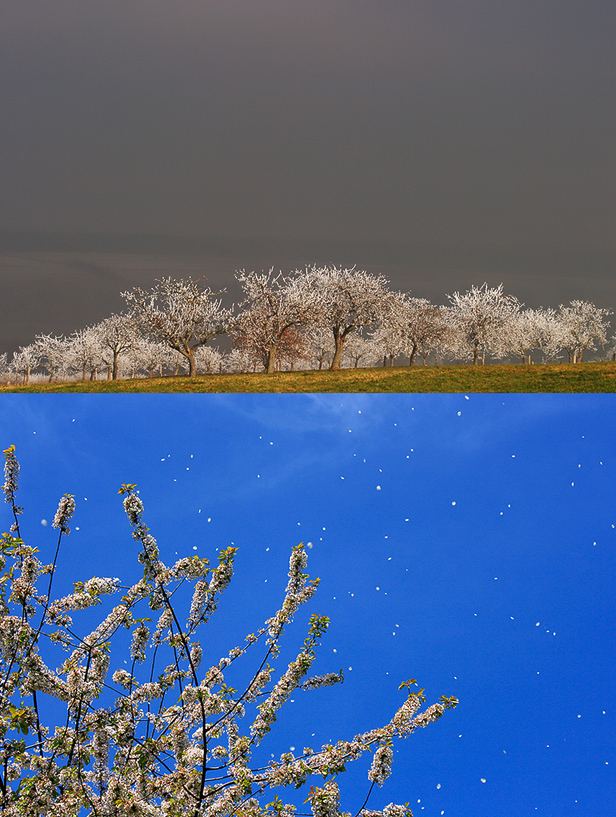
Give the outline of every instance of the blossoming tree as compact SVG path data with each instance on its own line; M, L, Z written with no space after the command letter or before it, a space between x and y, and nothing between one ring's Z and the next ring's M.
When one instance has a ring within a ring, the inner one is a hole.
M601 344L607 343L607 331L610 325L607 317L612 314L610 310L600 308L591 302L579 300L573 300L568 306L560 305L558 313L558 319L563 329L563 336L562 347L568 352L569 362L578 363L582 361L583 354L587 350L596 348L597 342Z
M446 337L447 327L442 310L430 303L427 299L411 297L405 293L395 293L388 299L388 307L380 325L373 335L375 343L379 345L384 356L389 358L392 364L394 358L401 354L409 356L409 365L412 366L418 353L423 356L424 364L429 351L437 346Z
M472 357L473 364L477 365L480 354L497 348L499 336L503 334L508 323L515 320L522 306L516 297L504 294L502 284L492 289L485 282L481 287L472 286L470 290L462 294L458 292L448 296L451 303L449 313L453 326L457 329L460 342L458 350L462 356Z
M298 275L296 283L301 289L304 302L310 305L314 311L314 324L332 332L335 347L330 366L332 370L340 369L345 342L351 333L365 329L375 328L382 317L389 301L390 292L387 279L381 275L372 275L362 270L315 266Z
M381 786L391 773L393 739L406 736L440 718L446 708L455 708L458 699L443 697L422 712L423 691L410 691L415 679L403 683L409 694L389 723L314 751L306 747L298 758L289 752L263 766L252 755L274 726L279 710L296 689L312 690L342 681L341 672L309 676L319 642L327 630L328 618L313 614L301 651L275 681L272 665L279 653L281 636L300 606L312 599L319 583L306 575L307 555L301 544L292 549L286 590L279 610L256 632L207 667L198 630L210 619L232 577L236 547L221 551L216 567L196 555L167 566L160 560L157 543L144 522L144 506L135 485L123 485L120 490L143 574L133 585L123 586L118 578L93 578L75 583L73 593L55 600L51 593L62 540L69 532L76 501L68 494L61 499L52 525L59 533L51 563L40 561L37 549L25 543L20 526L21 509L16 503L19 469L13 445L5 451L5 494L14 522L0 543L0 665L0 812L7 817L61 817L84 814L100 817L262 817L293 817L297 807L273 794L275 789L300 788L315 817L340 816L339 776L348 762L373 751L363 815L401 817L412 814L406 805L389 804L381 811L365 811L374 786ZM74 617L119 591L123 595L98 626L82 635ZM239 692L226 684L236 664L248 651L260 653L257 671ZM125 628L131 632L130 661L126 667L114 668L119 658L112 648ZM67 712L61 720L45 722L45 698L55 698ZM183 586L194 585L186 622L181 622L177 604ZM51 667L53 648L64 650L65 659L57 669ZM308 779L323 779L305 792Z
M103 363L109 367L111 379L116 380L118 376L118 367L121 356L127 353L139 343L139 335L135 328L134 322L129 315L122 314L113 314L92 328L98 336L99 342L101 347Z
M26 346L20 346L18 352L15 353L11 362L11 370L23 378L23 382L26 386L29 384L32 371L39 365L41 357L40 351L34 343Z
M128 305L139 329L155 341L162 342L185 357L189 365L189 376L194 377L196 373L196 365L194 355L195 349L204 345L215 336L225 333L229 327L231 319L231 312L223 307L210 288L200 289L197 282L190 279L174 279L170 277L159 280L151 291L147 292L138 287L122 294Z
M51 382L59 371L66 372L67 366L68 341L64 338L41 333L36 335L33 346L37 353L39 365L43 366L49 377L49 382Z
M261 274L242 271L237 273L236 277L242 287L245 296L240 313L235 324L234 335L234 344L262 362L267 373L272 374L275 370L278 355L281 351L283 355L298 345L299 336L295 330L306 325L314 312L301 287L292 279L286 278L270 269L268 273Z

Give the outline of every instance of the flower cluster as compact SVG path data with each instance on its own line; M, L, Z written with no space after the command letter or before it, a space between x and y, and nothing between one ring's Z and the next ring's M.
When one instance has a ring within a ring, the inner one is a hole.
M287 670L276 684L268 697L259 707L259 714L250 728L255 742L259 742L264 735L269 732L276 719L276 712L289 698L291 694L298 685L301 679L305 675L314 659L314 655L304 651L298 655L296 660L290 664Z
M383 809L383 817L412 817L412 813L407 806L397 805L391 803Z
M141 519L144 511L143 501L137 495L130 490L123 501L124 508L130 523L133 527L137 527L141 523Z
M3 489L7 503L14 503L15 494L18 489L18 480L20 467L15 455L15 446L11 445L8 449L4 450L5 460L4 472L5 480Z
M52 525L55 528L60 529L62 534L68 535L70 532L70 528L68 527L68 523L74 515L75 507L74 495L65 494L60 500Z
M324 787L315 791L310 798L310 804L314 817L339 817L340 795L339 788L336 782L330 781L324 785Z
M376 750L368 777L372 782L376 782L381 787L385 781L391 774L391 768L393 757L393 752L391 746L381 746Z
M414 727L425 727L437 720L442 716L445 708L442 704L435 703L423 712L419 714L414 718L413 723Z
M411 694L410 695L394 716L392 720L392 724L398 736L403 737L412 732L415 726L413 718L421 706L421 699L419 695Z
M131 658L141 663L146 659L146 647L150 637L150 633L146 625L142 622L140 622L133 632L130 652Z
M83 588L84 592L94 596L109 594L117 592L120 582L119 578L103 578L93 577L93 578L85 582Z
M345 679L341 670L340 673L327 673L319 676L315 676L308 679L301 684L301 689L309 690L331 685L342 682Z

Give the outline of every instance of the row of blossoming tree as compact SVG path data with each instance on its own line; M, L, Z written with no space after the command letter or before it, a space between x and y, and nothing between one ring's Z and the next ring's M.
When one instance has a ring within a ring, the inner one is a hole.
M138 288L122 293L128 309L64 338L40 334L32 344L20 348L11 361L0 355L0 369L28 383L33 372L41 372L51 380L72 377L95 379L101 372L110 377L186 372L191 376L202 373L308 368L385 365L403 357L412 365L417 359L482 362L491 359L514 359L529 364L534 350L548 363L565 355L568 362L580 362L585 352L608 345L609 311L581 299L553 308L525 309L518 299L503 292L503 286L491 288L486 284L447 296L449 303L444 307L391 289L386 278L353 268L314 267L288 275L242 271L235 275L245 296L237 308L226 308L217 294L190 279L161 279L148 291ZM210 342L224 334L232 340L232 351L224 354Z
M391 803L379 811L366 808L376 786L382 786L392 771L392 742L434 722L459 702L449 696L421 711L425 698L413 678L401 685L408 695L389 723L316 750L306 748L297 756L289 752L267 763L253 759L275 724L278 711L296 689L311 690L341 682L343 674L331 673L309 676L319 642L327 630L328 618L312 614L307 635L300 652L275 681L273 664L279 653L281 637L300 606L313 598L319 582L306 575L307 554L301 544L292 549L287 585L280 608L261 628L223 656L206 662L199 629L210 620L232 577L236 547L221 551L216 567L196 555L167 566L160 559L157 544L144 521L144 506L135 485L123 485L120 490L143 574L127 586L117 578L81 577L68 597L51 596L63 537L69 534L76 503L71 495L62 496L53 523L59 537L47 555L28 543L20 521L23 509L16 504L19 468L13 445L5 451L5 495L13 523L0 542L0 627L0 812L7 817L190 817L293 817L307 802L314 817L340 817L340 776L348 762L372 752L365 799L356 817L409 817L409 806ZM76 617L118 592L122 597L94 629L80 627ZM225 682L249 651L257 655L256 672L240 692ZM129 661L120 666L117 645L124 629L130 631ZM192 584L187 618L182 624L181 601Z

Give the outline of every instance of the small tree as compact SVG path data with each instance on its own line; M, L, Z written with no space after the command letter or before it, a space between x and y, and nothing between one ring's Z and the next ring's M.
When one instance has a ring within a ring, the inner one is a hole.
M177 359L177 353L166 344L152 340L142 334L127 353L125 358L131 377L135 377L136 373L139 372L150 378L157 376L162 377L164 369Z
M254 356L243 349L236 346L228 354L223 357L222 365L225 372L232 373L246 373L250 371L256 371L256 367L258 363Z
M18 351L13 356L10 366L11 370L22 377L22 382L27 385L30 381L33 370L39 365L41 358L41 350L33 343L26 346L20 346Z
M308 345L308 358L310 363L320 370L322 370L324 365L329 361L331 363L335 349L335 343L331 331L322 327L316 326L310 326L303 332Z
M219 350L212 347L202 346L197 349L195 353L195 359L198 372L209 374L220 372L223 360L223 356Z
M144 523L144 507L134 484L120 487L143 575L134 585L122 587L118 578L93 578L75 583L72 594L55 600L51 592L63 536L68 535L75 508L74 496L62 496L52 525L59 532L52 563L40 562L37 549L25 543L20 528L21 509L16 504L19 468L13 445L5 451L5 494L14 522L0 542L0 570L5 569L0 586L0 809L5 817L77 816L85 810L92 817L212 817L293 815L296 807L276 799L265 805L275 788L302 788L310 777L335 778L347 764L369 750L375 752L368 776L369 794L391 774L392 739L407 736L441 717L458 699L444 697L420 713L424 691L411 692L414 678L402 684L409 694L388 724L296 757L289 752L265 766L250 758L276 722L278 711L296 689L311 690L342 682L342 672L308 676L329 619L314 613L302 649L276 682L269 662L276 659L282 634L301 605L312 599L319 583L306 575L307 555L301 544L292 549L286 589L281 607L260 629L205 670L200 669L204 656L198 630L215 613L220 597L231 581L236 548L223 549L214 568L201 557L182 558L169 568L160 559L156 541ZM310 789L308 797L314 817L340 817L338 783L331 780ZM95 629L81 636L72 617L122 589L122 598ZM237 660L260 649L262 656L252 680L239 692L225 683ZM130 662L112 671L118 660L112 648L124 628L131 631ZM43 702L48 695L66 707L66 716L57 723L44 721ZM178 609L179 589L194 585L186 624L181 624ZM411 813L405 806L388 806L380 815L400 817ZM67 654L58 670L51 667L54 644ZM138 611L146 602L156 621ZM250 712L251 725L243 730L240 723Z
M138 287L121 294L131 309L134 319L139 327L154 340L164 343L181 354L188 361L190 378L196 376L195 349L206 344L212 338L228 331L231 321L231 314L228 309L223 309L219 300L215 300L215 294L209 288L200 289L196 280L165 278L158 281L149 293Z
M363 368L374 365L381 355L380 351L373 338L366 338L353 332L346 340L342 361L347 360L354 368L358 368L361 362Z
M531 351L541 347L546 329L546 315L543 309L527 309L520 312L504 325L495 342L495 348L501 356L512 355L520 357L524 364L531 364Z
M405 293L397 293L390 297L384 319L373 335L375 341L392 362L400 353L409 357L409 365L412 366L418 353L422 355L424 364L429 350L442 340L444 333L443 314L439 307L433 305L427 299L410 297Z
M292 279L286 278L280 273L276 276L271 268L267 274L247 273L243 271L237 273L236 277L243 289L245 297L234 330L235 346L261 360L267 373L271 374L275 371L277 356L281 351L288 356L296 334L295 330L307 324L315 311L305 296L303 289Z
M405 306L405 296L401 293L391 293L384 306L382 317L377 326L371 334L371 339L377 356L381 358L383 366L389 365L393 366L395 360L403 351L405 345L403 335L404 320L401 316Z
M333 336L335 348L330 367L333 371L340 368L345 341L352 332L375 327L384 315L390 293L387 279L381 275L373 275L361 270L332 267L313 267L297 277L296 284L301 290L304 301L314 309L314 322L317 326L329 330Z
M566 341L564 327L553 308L542 308L537 311L536 315L539 325L539 341L537 347L542 353L545 362L554 362L563 349Z
M607 331L610 325L607 316L613 313L609 310L600 308L590 302L578 300L574 300L566 307L560 304L557 316L563 328L563 348L568 352L569 362L581 362L584 352L589 349L596 349L596 343L605 344L607 340Z
M35 336L34 348L38 354L39 359L39 363L47 372L49 376L49 382L51 382L58 371L64 371L66 368L66 360L68 349L68 342L66 338L54 336L47 334L39 334Z
M116 380L118 376L118 363L120 356L129 352L138 342L138 334L133 320L128 315L118 314L113 314L92 328L97 333L104 363L110 367L112 380Z
M81 380L85 381L88 369L93 380L98 367L102 361L100 340L97 331L92 327L87 327L74 333L68 338L67 356L70 363L70 367L75 371L80 373Z
M460 351L471 357L474 365L478 364L479 355L496 347L498 343L498 337L508 322L514 320L522 306L516 297L504 294L502 284L495 288L489 288L486 282L480 287L473 286L464 295L457 292L448 296L451 303L449 310L450 317L458 331L462 344Z

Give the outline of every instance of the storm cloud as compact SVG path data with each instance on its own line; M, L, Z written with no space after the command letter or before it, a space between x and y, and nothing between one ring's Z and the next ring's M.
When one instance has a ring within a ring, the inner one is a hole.
M36 331L68 332L123 306L119 291L166 274L201 276L213 287L232 287L235 268L296 268L313 262L351 264L388 275L394 286L442 302L446 293L481 282L500 283L530 305L554 305L580 296L616 308L614 285L614 39L616 8L605 0L520 0L504 3L487 0L352 0L220 0L79 0L21 0L4 4L0 51L3 156L8 159L0 192L0 280L3 315L2 350L30 341Z

